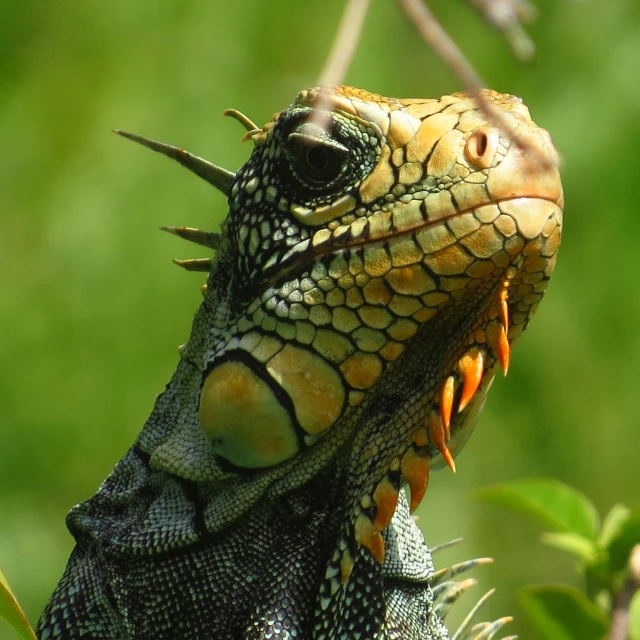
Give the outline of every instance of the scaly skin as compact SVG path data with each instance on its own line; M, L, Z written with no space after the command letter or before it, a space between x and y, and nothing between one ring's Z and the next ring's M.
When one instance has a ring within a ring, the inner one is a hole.
M124 134L181 162L229 195L229 213L220 235L177 227L172 232L217 250L215 259L182 262L187 269L210 270L206 292L178 367L138 439L92 499L72 509L67 524L78 542L66 571L39 623L40 638L266 639L270 638L443 640L449 636L441 618L460 587L446 583L435 589L444 602L435 606L432 558L411 516L424 494L431 468L448 464L467 440L497 368L507 369L511 343L522 333L546 289L560 240L563 200L553 144L519 99L486 90L483 95L515 130L520 146L490 124L471 96L461 93L436 100L396 100L345 87L300 92L294 103L261 129L236 112L256 147L236 176L179 150ZM460 631L457 637L492 637L505 620ZM400 487L410 487L410 503Z

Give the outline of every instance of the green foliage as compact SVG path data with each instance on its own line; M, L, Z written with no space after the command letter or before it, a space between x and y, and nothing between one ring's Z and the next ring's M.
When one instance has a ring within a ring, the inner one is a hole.
M632 638L640 632L640 580L637 569L632 569L631 560L634 549L640 545L640 510L632 510L623 505L615 505L605 517L600 528L597 510L585 495L555 480L545 479L531 479L490 486L474 493L480 499L532 515L543 524L552 526L556 531L543 534L542 541L549 545L570 553L578 558L578 570L585 579L587 595L572 587L563 585L544 585L520 590L519 599L532 624L545 639L556 640L579 638L583 640L600 640L608 629L617 603L623 601L635 591L630 609L629 631Z
M542 478L521 480L485 488L475 492L478 498L525 512L537 518L557 531L576 534L588 540L594 540L599 522L597 511L591 502L582 494L556 480Z
M546 533L542 535L542 541L549 545L576 555L585 562L590 562L594 561L597 553L595 544L582 536L574 533L567 532L565 533Z
M563 585L554 585L545 587L532 587L521 589L518 594L521 605L529 618L533 627L544 638L550 640L601 640L609 627L608 617L582 593L576 588Z
M615 505L604 522L608 525L606 530L604 524L598 543L599 547L607 550L608 554L606 572L615 575L626 569L631 551L635 545L640 542L640 510L633 511L622 505Z
M10 587L2 569L0 567L0 618L6 621L16 632L22 640L36 640L36 636L28 622L15 596Z
M638 591L633 598L630 605L630 615L629 630L630 640L640 640L640 591Z
M122 128L186 148L231 170L245 162L252 145L240 143L241 127L221 114L226 107L240 108L261 125L318 78L345 0L298 1L113 0L109 2L0 0L0 134L3 162L0 178L0 333L4 337L0 351L0 560L30 619L35 620L63 571L73 543L63 521L71 506L91 496L138 434L157 393L163 389L177 362L176 345L185 342L203 278L174 268L169 259L207 256L156 230L163 223L215 229L226 213L225 199L177 165L115 137L110 129ZM500 526L488 509L473 509L465 498L469 490L491 482L530 476L557 476L584 490L598 506L637 500L640 409L637 386L640 363L638 272L640 140L640 1L588 2L534 0L541 16L530 29L538 53L530 66L516 62L504 41L461 0L429 0L428 4L474 64L488 86L521 96L537 122L549 130L561 154L566 200L566 229L554 278L533 322L514 350L508 378L496 380L474 436L459 457L457 474L435 473L419 515L429 545L464 535L466 548L450 551L450 563L471 556L496 556L495 566L478 574L484 587L496 587L498 596L487 604L488 618L516 612L515 585L572 578L570 566L544 562L552 550L513 543L521 525ZM462 88L399 13L394 0L374 1L347 82L388 96L436 97ZM529 639L517 618L512 632Z

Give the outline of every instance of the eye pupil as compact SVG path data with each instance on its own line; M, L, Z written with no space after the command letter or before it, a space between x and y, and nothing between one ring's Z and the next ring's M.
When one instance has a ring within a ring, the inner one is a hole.
M309 146L306 152L306 160L310 168L318 172L322 172L328 168L330 161L327 149L319 145Z
M324 144L311 144L307 143L298 145L297 154L297 172L308 182L317 186L321 186L326 185L338 177L343 167L345 156L332 148Z

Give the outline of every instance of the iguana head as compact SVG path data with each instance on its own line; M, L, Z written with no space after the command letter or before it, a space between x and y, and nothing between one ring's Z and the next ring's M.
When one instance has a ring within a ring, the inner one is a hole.
M302 91L292 104L261 129L236 112L256 147L248 161L235 176L177 149L142 141L189 166L229 195L229 212L221 236L180 228L178 234L218 249L218 267L211 271L204 307L210 326L197 323L199 333L186 349L199 371L198 421L212 456L230 473L261 469L259 475L282 479L279 492L310 477L339 454L345 463L355 538L382 561L384 549L380 535L393 513L403 477L411 488L411 508L418 506L426 488L430 468L443 461L454 468L453 456L465 443L497 368L508 369L511 343L522 333L546 289L560 241L563 199L555 152L548 133L534 125L521 99L486 90L481 95L511 131L510 135L493 124L474 98L464 93L433 100L395 100L347 87ZM209 261L185 263L188 268L209 267ZM348 575L348 557L341 570Z

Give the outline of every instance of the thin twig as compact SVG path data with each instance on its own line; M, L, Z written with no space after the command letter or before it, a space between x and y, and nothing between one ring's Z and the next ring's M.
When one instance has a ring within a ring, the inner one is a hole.
M538 13L536 7L527 0L466 0L482 14L485 19L502 32L509 43L516 57L522 61L530 61L535 52L535 45L522 26L522 22L531 23L536 19Z
M342 84L360 38L362 28L369 4L369 0L348 0L335 38L327 61L321 74L319 84L323 86L330 85Z
M542 168L555 167L556 161L551 155L532 145L517 135L514 128L501 112L488 102L481 89L486 85L465 56L422 0L397 0L400 7L409 18L425 41L454 73L477 102L489 121L501 130L523 150L537 156ZM369 6L369 0L348 0L326 64L321 74L319 83L322 88L315 105L313 123L325 129L328 123L325 113L328 101L328 93L324 88L333 85L342 84L360 38L362 28ZM520 21L534 18L534 7L526 0L467 0L504 33L516 52L522 54L531 42L521 28Z
M360 39L362 29L369 5L369 0L348 0L343 14L326 63L320 77L319 84L321 88L311 120L315 124L324 129L328 127L329 121L325 114L329 100L328 87L342 84Z
M454 42L422 0L397 0L400 6L426 42L437 54L469 90L478 90L486 85Z
M518 136L513 127L505 118L502 113L487 101L482 91L485 84L474 68L422 0L396 0L425 41L449 67L465 86L484 112L490 122L501 130L523 150L537 156L541 165L547 168L555 166L555 162L551 156L530 144L524 139Z
M627 640L629 629L629 609L631 601L636 593L640 588L640 543L633 548L629 563L630 573L621 591L617 593L614 599L614 605L611 628L609 636L609 640Z

